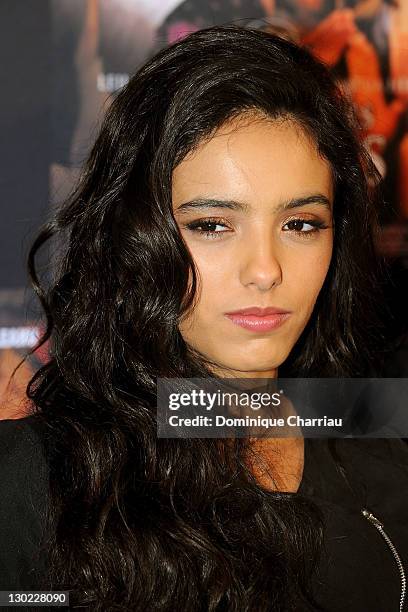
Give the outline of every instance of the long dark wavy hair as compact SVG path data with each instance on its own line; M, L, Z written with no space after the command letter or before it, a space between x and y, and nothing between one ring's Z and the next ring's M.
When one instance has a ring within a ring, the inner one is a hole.
M46 542L48 563L43 587L71 590L71 608L82 606L94 610L256 612L319 609L309 585L323 543L324 525L320 510L309 498L295 493L269 491L256 481L245 459L249 440L197 439L158 439L156 432L156 377L209 377L211 362L185 344L178 328L180 317L193 308L197 287L196 269L172 214L171 189L172 170L189 152L230 118L255 111L269 118L291 118L311 135L322 156L330 162L335 182L333 259L311 318L278 375L292 377L358 377L367 374L383 342L382 316L378 313L383 272L374 247L378 225L378 175L363 146L348 102L324 66L301 47L271 34L234 25L203 29L166 48L144 64L112 101L74 192L42 228L28 255L29 276L46 315L46 331L32 352L49 339L50 359L32 378L26 390L33 410L46 428L45 445L50 474L50 504ZM50 261L53 273L42 279L36 259L41 246L56 238L58 247Z

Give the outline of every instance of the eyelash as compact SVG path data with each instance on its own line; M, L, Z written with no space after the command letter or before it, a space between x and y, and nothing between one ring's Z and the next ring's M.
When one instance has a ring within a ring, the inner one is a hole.
M185 225L185 228L189 229L189 230L204 236L209 239L218 239L217 236L227 233L223 231L219 232L208 230L197 229L205 225L222 225L227 226L223 219L209 218L205 219L200 219ZM290 223L301 223L313 226L312 230L303 231L299 230L291 230L302 238L310 238L321 230L330 227L323 222L324 221L311 220L300 218L295 218L288 221L284 224L286 225Z

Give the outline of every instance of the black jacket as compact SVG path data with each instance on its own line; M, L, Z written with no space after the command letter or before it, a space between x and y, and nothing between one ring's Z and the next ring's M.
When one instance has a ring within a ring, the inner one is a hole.
M345 469L346 478L334 462L327 439L305 439L305 461L303 477L298 494L312 497L323 511L326 525L325 548L314 583L316 600L329 612L397 612L408 609L408 596L406 596L404 609L400 607L404 578L408 571L408 444L403 439L337 439L335 443L339 458ZM0 590L18 589L23 590L36 589L34 569L43 567L44 560L39 549L39 544L47 501L47 468L41 443L42 431L33 416L22 419L0 421ZM361 513L364 508L384 524L382 530Z

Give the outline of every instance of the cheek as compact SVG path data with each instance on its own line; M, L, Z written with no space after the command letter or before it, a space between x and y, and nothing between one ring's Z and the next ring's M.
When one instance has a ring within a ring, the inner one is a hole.
M228 261L224 256L216 257L200 256L199 252L192 253L196 268L197 278L196 305L192 313L184 319L180 327L181 332L199 333L201 331L206 334L208 325L212 325L214 321L214 316L218 316L220 309L222 310L223 298L225 304L225 294L229 292L228 283L232 276L232 271L228 266ZM190 271L189 280L189 286L191 287L192 279L192 275Z
M297 253L296 257L292 258L288 270L288 284L292 286L293 291L292 295L296 293L296 300L299 305L309 311L312 310L314 304L323 285L329 269L332 256L332 244L329 240L324 248Z
M212 301L218 297L220 291L227 289L227 283L236 273L236 268L234 270L232 253L224 248L211 248L207 245L202 246L200 245L190 249L198 274L198 278L199 286L202 291L201 299L206 302Z
M226 294L230 289L228 283L233 277L233 272L226 261L225 257L217 259L196 259L197 265L199 272L199 291L200 299L198 305L201 317L210 319L217 309L217 305L221 303Z

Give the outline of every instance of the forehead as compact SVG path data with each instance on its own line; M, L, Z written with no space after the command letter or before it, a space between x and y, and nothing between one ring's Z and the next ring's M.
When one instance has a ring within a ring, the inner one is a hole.
M223 125L206 140L199 144L173 171L173 199L177 201L189 197L228 195L229 198L256 199L259 205L265 200L300 196L306 192L318 190L328 196L332 196L333 183L330 164L319 153L313 140L300 125L289 119L274 120L256 116L240 116Z

